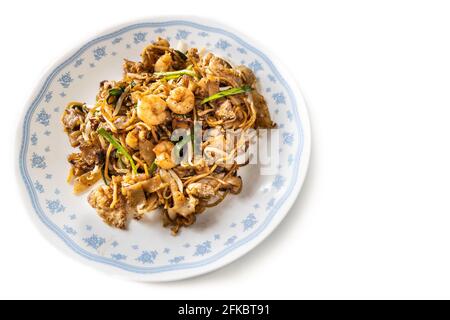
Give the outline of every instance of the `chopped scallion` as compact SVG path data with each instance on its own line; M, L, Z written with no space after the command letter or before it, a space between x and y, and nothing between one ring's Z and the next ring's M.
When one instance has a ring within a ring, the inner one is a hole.
M202 104L224 97L243 93L249 92L253 89L249 86L247 85L243 85L245 86L234 88L232 88L227 90L221 91L202 100L201 103Z
M123 89L121 88L113 88L109 90L109 95L112 96L118 97L123 94Z
M161 77L167 80L174 79L175 79L183 75L188 75L193 77L197 77L197 74L192 70L187 69L183 69L183 70L174 71L164 72L156 72L153 74L157 77Z
M103 128L101 128L97 130L97 132L116 148L117 151L127 158L131 165L134 174L137 174L137 169L136 167L133 159L127 151L121 144L117 139Z

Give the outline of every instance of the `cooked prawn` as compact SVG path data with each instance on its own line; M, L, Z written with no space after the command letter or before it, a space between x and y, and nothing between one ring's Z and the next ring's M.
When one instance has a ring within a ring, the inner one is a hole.
M162 123L167 119L168 115L166 109L167 105L165 101L160 97L156 95L150 94L151 95L146 95L142 97L138 100L137 111L138 117L148 125L152 126L153 125L158 125Z
M167 53L161 56L156 62L154 68L155 72L164 72L169 70L173 62L171 56L171 55L168 51Z
M174 147L174 145L172 142L165 140L156 145L153 149L154 154L155 153L156 157L155 162L158 167L165 169L170 169L175 167L176 165L172 158L172 151Z
M166 101L168 106L174 113L181 114L186 114L190 112L193 108L195 103L195 99L194 95L191 90L185 87L177 87L171 91L169 96Z
M134 129L128 132L126 137L125 141L127 145L128 146L133 149L138 149L139 145L138 146L139 139L139 135L138 137L139 132L138 128L134 128Z

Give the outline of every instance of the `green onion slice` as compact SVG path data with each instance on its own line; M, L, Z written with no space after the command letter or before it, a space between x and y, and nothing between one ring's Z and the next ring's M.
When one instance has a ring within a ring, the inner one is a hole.
M109 95L112 96L118 97L123 93L123 89L121 88L113 88L109 90Z
M192 70L187 69L183 69L183 70L174 71L164 72L156 72L153 74L157 77L162 77L167 80L174 79L175 79L183 75L188 75L193 77L197 77L197 74Z
M156 161L153 161L149 169L149 173L150 175L156 170L157 166Z
M202 100L201 103L202 104L227 96L229 96L244 93L249 92L253 89L249 86L247 85L243 85L245 86L234 88L229 89L222 91L221 91Z
M130 155L117 139L116 139L108 132L103 128L101 128L96 131L117 149L118 153L119 152L126 157L129 161L131 165L134 174L136 175L137 173L137 169L135 165L134 161Z

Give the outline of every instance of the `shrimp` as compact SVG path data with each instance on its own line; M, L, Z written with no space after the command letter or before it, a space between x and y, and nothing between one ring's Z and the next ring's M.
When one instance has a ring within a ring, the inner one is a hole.
M185 87L177 87L171 91L169 96L166 101L168 106L174 113L181 114L186 114L190 112L194 107L195 99L194 95L191 90Z
M139 136L138 138L139 130L136 128L127 133L125 141L127 145L128 146L133 149L138 149Z
M138 102L137 111L138 117L148 125L152 126L154 125L158 125L162 123L167 119L168 115L166 109L167 105L165 101L160 97L156 95L151 94L142 97Z
M176 166L176 163L173 161L172 156L172 151L174 147L174 144L169 141L165 140L156 145L153 149L154 154L155 153L156 157L155 162L158 167L165 169L170 169Z
M171 66L173 61L172 60L171 55L168 51L167 53L161 56L156 62L154 66L154 71L157 72L164 72L169 70Z

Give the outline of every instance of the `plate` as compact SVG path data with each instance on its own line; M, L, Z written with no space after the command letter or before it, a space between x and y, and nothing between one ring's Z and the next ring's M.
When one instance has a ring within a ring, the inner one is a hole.
M307 170L310 152L310 128L305 102L295 82L278 61L258 44L231 28L205 19L190 17L161 17L131 22L103 32L72 50L52 66L39 82L26 107L24 116L20 125L19 158L18 167L26 191L30 214L43 234L56 246L94 267L134 279L148 281L167 281L191 277L206 273L228 264L251 250L271 233L285 216L299 193ZM75 196L66 181L69 166L65 158L72 152L59 120L67 102L75 100L93 104L100 80L109 79L120 79L123 58L138 60L142 48L157 37L167 38L174 47L180 40L192 47L205 48L237 64L244 64L253 70L259 81L259 90L266 98L274 121L278 124L279 142L276 152L279 159L272 173L263 175L258 165L249 165L239 170L244 182L241 194L227 197L224 202L200 215L194 225L184 229L176 236L172 236L168 229L162 227L159 215L150 213L143 221L132 221L127 231L112 228L103 223L86 201L87 195Z

